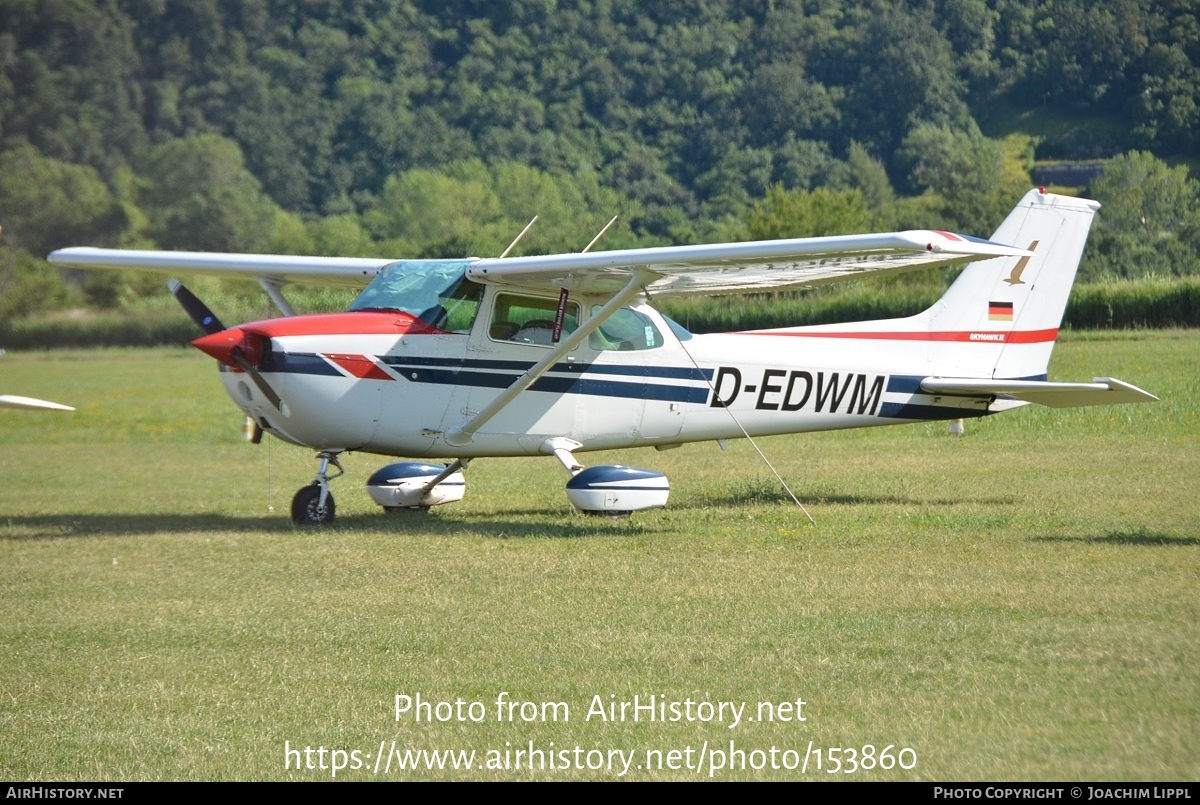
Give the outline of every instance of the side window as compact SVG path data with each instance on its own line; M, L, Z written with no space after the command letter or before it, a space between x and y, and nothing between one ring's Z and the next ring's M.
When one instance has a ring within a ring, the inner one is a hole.
M589 346L597 350L615 350L624 351L654 349L663 345L663 339L658 329L648 317L629 308L622 308L612 315L589 336ZM592 316L599 312L601 306L595 306L592 311Z
M422 320L438 328L451 333L464 334L470 331L482 300L483 286L471 282L463 281L456 285L450 292L440 295L436 304L419 315Z
M493 307L493 313L488 333L492 340L528 344L551 346L558 303L558 299L519 296L510 294L497 294ZM563 337L577 329L579 316L579 304L568 302L562 328Z

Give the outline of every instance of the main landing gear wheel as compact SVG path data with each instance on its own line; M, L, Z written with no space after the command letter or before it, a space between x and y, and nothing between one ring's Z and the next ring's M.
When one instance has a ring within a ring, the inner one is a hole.
M332 494L326 493L324 506L320 504L321 488L319 484L314 483L300 489L293 498L291 513L293 522L299 526L322 526L331 524L335 518L335 503Z

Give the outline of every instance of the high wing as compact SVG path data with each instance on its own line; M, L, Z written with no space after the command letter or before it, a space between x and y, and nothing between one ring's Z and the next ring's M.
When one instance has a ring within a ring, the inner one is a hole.
M476 259L468 265L467 276L478 282L529 288L559 286L578 292L617 293L636 274L648 280L647 290L657 295L708 294L809 287L865 273L892 273L962 263L999 256L1025 256L1032 252L993 242L940 231L915 230L906 232L609 251L538 256ZM252 279L276 285L300 283L363 287L392 259L123 250L77 247L57 250L47 258L56 265L79 268L137 269L168 272L186 272Z
M480 282L524 287L558 285L576 292L617 292L637 272L653 277L645 289L656 296L750 292L775 289L810 287L866 273L885 274L964 263L999 256L1026 256L1033 252L1001 244L940 231L915 230L904 232L624 250L615 251L475 260L468 268L467 277Z
M86 247L72 247L54 251L48 257L48 261L59 266L77 268L132 269L167 272L184 272L269 281L276 283L296 283L354 287L364 287L382 267L395 261L389 258L322 257L199 252L107 249Z

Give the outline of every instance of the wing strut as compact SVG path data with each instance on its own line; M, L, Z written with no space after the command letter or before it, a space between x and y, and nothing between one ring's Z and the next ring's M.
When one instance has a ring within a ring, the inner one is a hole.
M296 315L294 310L282 294L282 288L284 283L278 280L265 277L259 277L258 282L264 291L275 304L284 316L292 316Z
M599 312L589 318L577 329L565 338L541 360L523 374L473 418L448 433L445 438L446 443L455 447L462 447L470 443L478 430L564 357L616 312L639 294L644 286L659 276L655 273L638 269L634 271L625 286L604 305Z
M419 500L456 472L466 469L470 459L461 459L456 459L450 464L446 466L444 470L421 487L415 497Z

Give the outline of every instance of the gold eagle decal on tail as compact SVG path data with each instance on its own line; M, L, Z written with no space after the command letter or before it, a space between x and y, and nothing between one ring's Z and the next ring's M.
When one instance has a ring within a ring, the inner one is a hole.
M1003 281L1011 285L1026 284L1021 278L1022 273L1026 267L1030 258L1029 256L1024 256L1018 262L1011 272L1009 277L1005 278ZM1039 241L1034 240L1030 244L1027 251L1035 251Z

